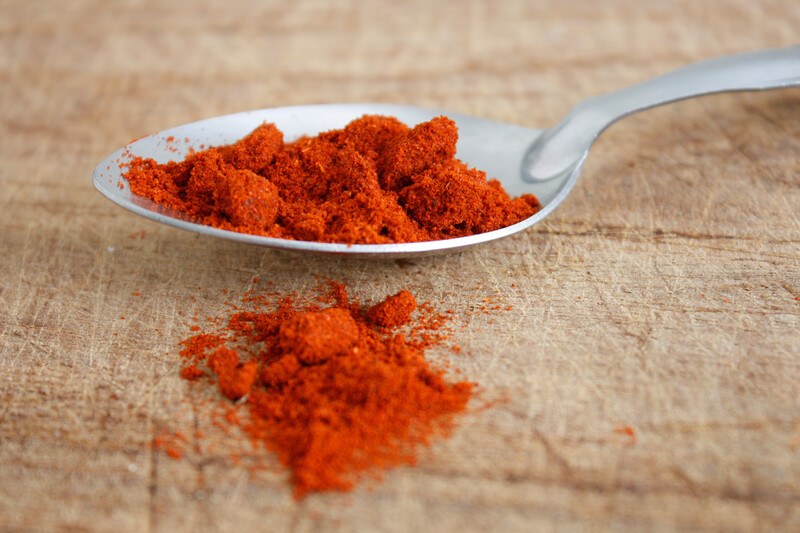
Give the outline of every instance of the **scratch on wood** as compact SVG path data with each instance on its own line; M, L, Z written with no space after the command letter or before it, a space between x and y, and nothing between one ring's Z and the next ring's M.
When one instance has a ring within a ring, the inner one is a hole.
M152 444L154 436L151 433L151 443L149 447L149 456L148 467L149 471L148 482L148 531L152 533L156 530L157 520L157 516L158 468L159 456L158 452Z

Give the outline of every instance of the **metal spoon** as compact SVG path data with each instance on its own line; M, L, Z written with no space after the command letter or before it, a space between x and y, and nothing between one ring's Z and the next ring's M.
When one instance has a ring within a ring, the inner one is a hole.
M390 256L419 254L460 249L511 235L530 227L550 214L566 197L576 182L591 145L601 132L619 119L636 112L682 99L719 92L774 89L800 85L800 45L718 58L696 63L619 91L585 100L577 105L560 124L546 130L534 129L438 110L386 104L337 104L300 106L257 110L199 121L160 132L134 142L110 155L97 166L92 177L96 188L109 199L123 207L153 220L199 233L276 248L328 253ZM536 215L514 225L494 231L456 239L394 244L337 244L277 239L226 231L196 223L179 213L132 194L123 176L119 165L132 155L153 158L160 162L183 158L190 147L211 146L235 142L264 121L275 123L287 140L339 128L365 114L392 115L410 126L444 113L455 121L459 129L458 158L500 180L511 196L533 192L544 206Z

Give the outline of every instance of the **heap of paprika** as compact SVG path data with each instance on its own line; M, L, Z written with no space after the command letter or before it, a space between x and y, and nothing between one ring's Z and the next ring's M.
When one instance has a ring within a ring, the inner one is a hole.
M183 378L196 382L215 383L222 395L245 410L246 416L230 418L258 445L267 447L290 471L295 495L300 498L314 491L350 490L364 473L376 474L388 468L414 464L418 447L428 445L434 437L447 435L453 425L453 417L465 410L475 387L472 382L448 382L442 369L432 366L425 358L425 349L443 339L441 328L445 318L426 304L420 310L412 293L404 290L368 308L350 300L344 285L333 283L326 299L327 308L317 302L300 304L289 297L281 299L276 308L264 309L265 301L256 297L254 310L233 312L222 331L198 333L182 342ZM181 457L180 449L167 447L173 457Z
M541 206L535 196L528 194L512 200L496 179L487 180L485 172L470 168L455 157L458 132L455 123L443 115L410 128L392 117L366 115L343 128L285 144L282 133L272 124L263 124L236 143L191 153L184 161L159 164L151 159L136 157L127 162L125 176L133 193L178 211L206 225L238 232L288 239L323 242L373 244L409 242L455 238L495 230L521 221L537 212Z

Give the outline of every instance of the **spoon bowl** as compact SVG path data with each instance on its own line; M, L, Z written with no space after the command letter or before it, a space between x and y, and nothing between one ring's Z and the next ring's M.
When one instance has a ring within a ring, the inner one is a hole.
M153 220L191 231L241 242L291 250L339 254L374 256L415 255L457 250L511 235L536 224L562 203L576 182L591 145L602 131L619 119L639 111L678 100L717 92L772 89L800 85L800 46L723 57L697 63L619 91L583 101L559 124L547 130L535 129L439 110L388 104L335 104L286 107L244 112L195 122L156 133L133 142L108 156L96 168L93 175L94 186L105 196L122 207ZM135 156L151 158L160 163L183 159L191 150L233 143L264 122L274 123L288 141L343 127L353 120L367 114L394 116L409 127L443 114L455 121L460 133L456 156L468 165L485 171L488 177L497 178L512 197L527 193L536 194L542 205L541 211L517 224L489 232L454 239L392 244L346 244L288 240L227 231L197 223L185 215L133 194L124 178L125 163Z
M410 106L373 103L359 104L329 104L297 106L258 110L217 117L176 127L139 139L111 154L98 165L93 176L94 185L102 194L122 207L152 220L199 233L269 247L314 252L376 255L419 254L459 249L507 236L527 228L542 219L559 204L577 178L577 171L572 179L526 182L521 178L520 169L526 153L543 131L470 116ZM490 232L452 239L406 243L378 244L345 244L290 240L253 235L224 230L197 223L182 213L159 205L146 198L133 194L124 178L124 163L134 157L151 157L160 163L183 159L190 150L236 142L264 122L274 123L283 133L287 141L339 128L366 114L390 115L411 126L444 114L456 122L459 132L457 157L470 166L486 171L487 175L498 179L512 197L525 193L536 194L543 208L533 216L514 225Z

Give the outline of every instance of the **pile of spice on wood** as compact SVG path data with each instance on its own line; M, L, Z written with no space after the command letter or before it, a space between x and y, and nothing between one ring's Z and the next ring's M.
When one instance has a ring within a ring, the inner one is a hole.
M236 405L243 413L225 417L228 423L240 427L253 443L271 450L290 471L295 494L298 498L315 491L350 490L363 475L375 476L392 467L414 464L417 450L430 444L434 438L447 436L453 426L454 416L464 411L473 392L473 382L448 382L444 369L432 366L425 358L425 350L446 340L447 313L438 313L428 304L418 305L413 295L404 290L369 307L349 298L345 286L333 282L316 299L271 296L261 293L246 297L247 310L238 307L212 332L202 331L182 341L182 377L198 384L209 383L218 388L230 406ZM179 459L181 451L167 447L168 454Z
M496 179L487 180L485 172L470 168L455 157L458 132L454 121L442 116L410 128L393 117L367 115L348 124L345 128L286 143L276 125L265 123L234 144L193 152L182 161L159 164L154 160L137 157L126 163L125 176L133 193L183 213L204 224L238 232L286 239L353 244L375 244L425 241L460 237L496 230L524 220L540 210L540 202L531 194L511 199Z

